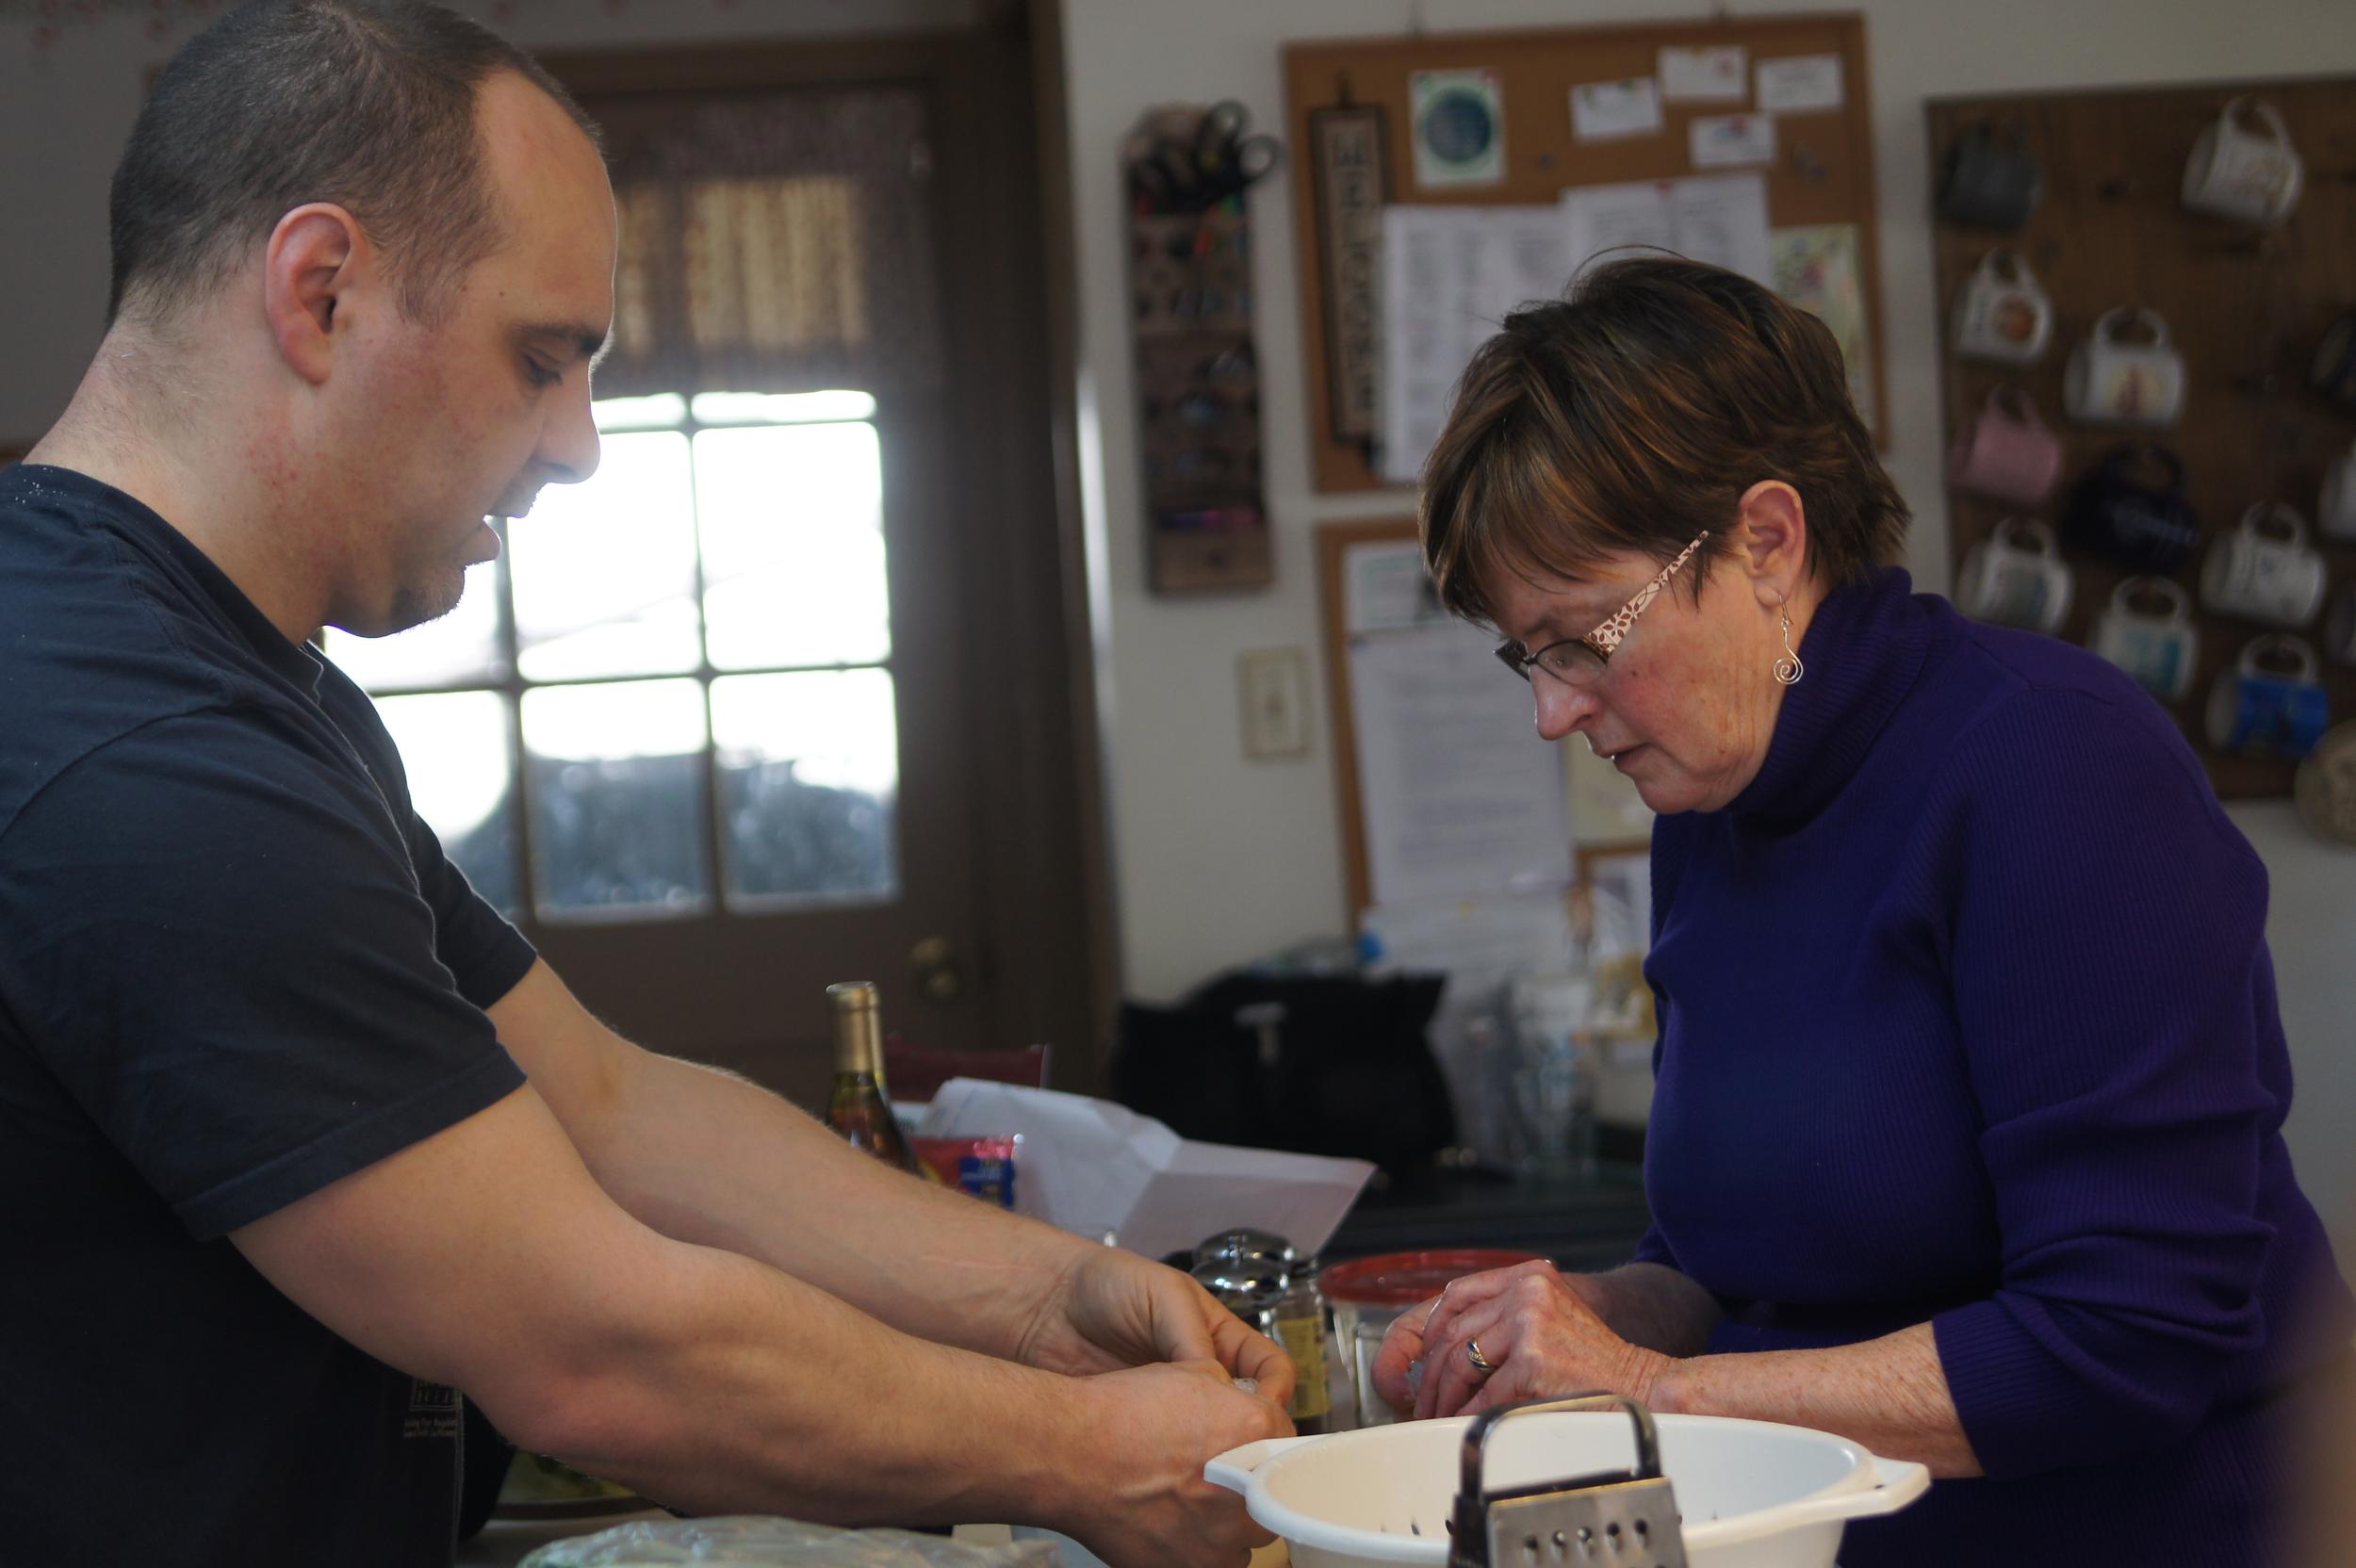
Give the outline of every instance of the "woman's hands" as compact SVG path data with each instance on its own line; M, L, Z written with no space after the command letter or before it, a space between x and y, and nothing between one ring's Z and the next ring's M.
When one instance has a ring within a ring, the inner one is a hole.
M1563 1276L1549 1263L1533 1262L1459 1279L1436 1298L1409 1311L1393 1324L1374 1364L1376 1389L1394 1408L1415 1418L1468 1413L1537 1396L1610 1392L1653 1403L1657 1381L1673 1358L1628 1343L1604 1323L1601 1292L1588 1276ZM1491 1371L1481 1371L1469 1351L1476 1343ZM1418 1362L1424 1368L1418 1380L1409 1370Z

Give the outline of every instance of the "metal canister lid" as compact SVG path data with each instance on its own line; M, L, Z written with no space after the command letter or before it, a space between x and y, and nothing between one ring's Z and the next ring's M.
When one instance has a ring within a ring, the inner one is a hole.
M1287 1268L1296 1261L1296 1252L1288 1239L1272 1232L1246 1227L1240 1227L1216 1233L1198 1244L1194 1256L1196 1264L1220 1260L1269 1259Z

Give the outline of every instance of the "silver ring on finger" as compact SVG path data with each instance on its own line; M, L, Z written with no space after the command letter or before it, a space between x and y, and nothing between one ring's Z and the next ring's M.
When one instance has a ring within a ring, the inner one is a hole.
M1492 1373L1496 1370L1495 1365L1485 1357L1478 1344L1477 1339L1467 1341L1465 1348L1468 1360L1475 1369L1484 1375Z

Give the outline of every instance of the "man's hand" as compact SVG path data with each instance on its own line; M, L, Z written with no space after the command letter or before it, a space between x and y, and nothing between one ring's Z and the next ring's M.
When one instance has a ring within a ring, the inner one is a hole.
M1457 1280L1439 1296L1403 1314L1389 1330L1373 1369L1377 1392L1397 1409L1416 1418L1479 1413L1495 1406L1538 1396L1604 1392L1621 1393L1644 1400L1669 1358L1629 1344L1605 1325L1595 1282L1581 1275L1563 1276L1546 1262L1531 1262ZM1474 1362L1469 1348L1475 1342L1493 1371L1483 1373ZM1409 1372L1419 1362L1423 1368L1418 1381Z
M1296 1371L1282 1347L1242 1323L1189 1277L1115 1247L1089 1247L1079 1251L1047 1297L1017 1351L1020 1361L1041 1369L1073 1375L1108 1372L1163 1362L1208 1362L1222 1369L1225 1377L1256 1379L1259 1395L1282 1408L1292 1391Z
M1205 1462L1241 1445L1294 1433L1281 1403L1235 1389L1221 1365L1200 1362L1136 1367L1087 1380L1084 1406L1090 1413L1091 1464L1069 1517L1056 1525L1117 1568L1241 1568L1252 1550L1273 1538L1250 1518L1238 1494L1203 1479Z

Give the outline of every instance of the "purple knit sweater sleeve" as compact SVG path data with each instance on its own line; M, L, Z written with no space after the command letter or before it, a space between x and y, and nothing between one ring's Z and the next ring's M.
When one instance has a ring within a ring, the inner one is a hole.
M2079 690L2028 688L1996 707L1958 739L1928 810L1941 825L1910 871L1950 900L1955 1004L1984 1128L1980 1144L2004 1238L2000 1284L1993 1294L1934 1318L1939 1353L1968 1438L1991 1477L2083 1464L2179 1438L2208 1415L2233 1358L2264 1343L2267 1326L2253 1296L2272 1231L2253 1217L2263 1142L2282 1114L2258 1072L2266 881L2264 867L2215 804L2191 755L2159 712Z

